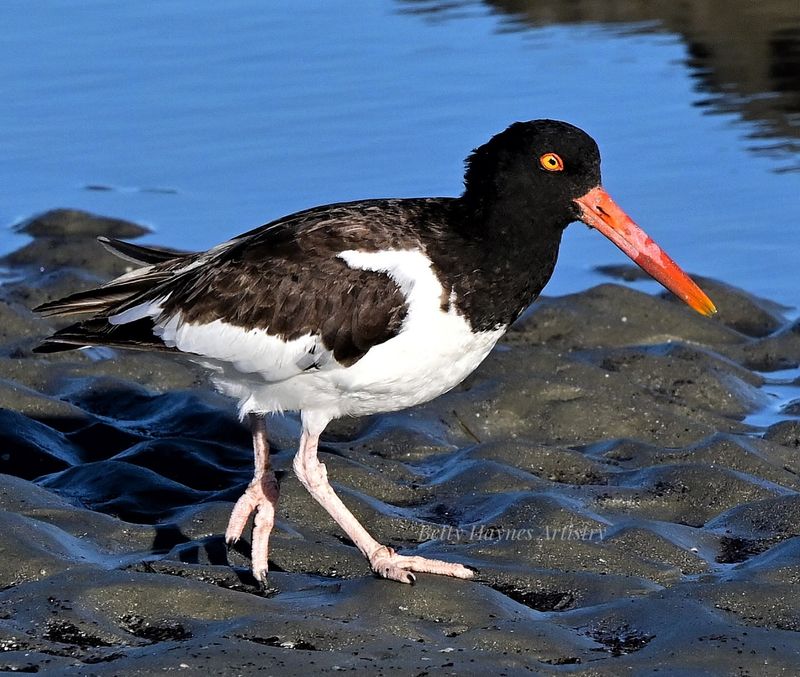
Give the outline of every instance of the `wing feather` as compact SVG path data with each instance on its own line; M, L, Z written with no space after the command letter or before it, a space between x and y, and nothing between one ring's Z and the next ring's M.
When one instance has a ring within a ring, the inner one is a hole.
M185 252L159 247L147 247L100 235L97 239L103 247L113 254L123 259L134 263L151 265L186 257L192 254L189 252Z
M214 359L238 362L244 368L268 367L270 360L293 363L293 369L316 368L332 359L344 366L355 363L373 347L399 334L408 309L405 295L393 278L384 271L352 268L338 256L342 251L363 248L374 251L385 245L387 233L393 246L419 250L421 246L407 222L409 207L392 200L327 206L302 212L258 228L201 254L187 254L164 249L144 247L106 238L100 243L124 258L147 265L99 287L39 306L36 310L46 315L94 314L87 320L75 323L49 337L37 351L48 352L92 345L186 351ZM271 339L293 347L287 354Z

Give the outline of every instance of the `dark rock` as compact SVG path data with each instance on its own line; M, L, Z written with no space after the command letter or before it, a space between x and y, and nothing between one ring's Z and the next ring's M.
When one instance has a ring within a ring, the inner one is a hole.
M46 237L64 238L73 237L96 237L102 235L115 238L136 238L151 232L149 228L125 220L95 215L84 211L71 209L56 209L35 216L15 226L15 230L37 238Z

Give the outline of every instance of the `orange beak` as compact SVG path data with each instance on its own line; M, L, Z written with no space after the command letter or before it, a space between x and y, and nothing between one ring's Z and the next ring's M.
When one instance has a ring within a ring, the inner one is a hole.
M704 315L709 316L717 312L713 303L707 296L675 262L620 208L602 187L597 186L575 201L579 206L581 213L580 219L587 225L596 229L608 238L640 267L695 310Z

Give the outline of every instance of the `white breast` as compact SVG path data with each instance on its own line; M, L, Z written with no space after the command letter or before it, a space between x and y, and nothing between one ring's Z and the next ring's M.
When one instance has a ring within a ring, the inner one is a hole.
M335 370L328 375L332 383L346 398L342 414L360 414L399 409L430 400L457 385L482 362L505 331L505 325L491 331L474 333L465 318L456 311L454 304L450 303L447 312L442 309L444 290L432 269L430 260L422 252L413 250L393 250L377 252L362 252L351 250L338 255L351 267L386 273L395 281L406 299L408 311L401 330L397 336L373 348L354 365L345 370Z

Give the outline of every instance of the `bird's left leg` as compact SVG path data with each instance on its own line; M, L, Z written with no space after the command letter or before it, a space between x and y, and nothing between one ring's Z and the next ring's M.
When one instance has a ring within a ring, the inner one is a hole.
M255 464L254 476L244 493L238 500L230 516L225 536L228 546L239 540L251 514L255 512L251 551L251 565L254 576L264 585L268 571L268 552L269 538L274 524L274 520L279 494L279 486L270 462L270 452L264 416L256 413L249 413L249 421L252 433Z
M381 577L405 583L414 583L416 579L413 572L420 572L446 575L461 578L470 578L475 574L472 570L460 564L414 556L399 555L392 548L382 545L371 536L336 494L328 481L325 465L318 460L317 451L319 436L324 425L308 426L304 416L300 448L293 462L295 473L300 481L314 498L332 517L369 561L371 569Z

